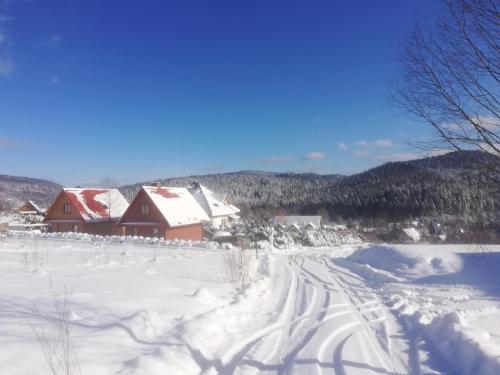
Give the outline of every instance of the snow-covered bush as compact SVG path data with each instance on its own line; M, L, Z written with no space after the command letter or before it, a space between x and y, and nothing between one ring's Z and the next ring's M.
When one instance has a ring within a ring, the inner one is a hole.
M245 286L250 280L250 267L252 256L251 251L247 250L234 249L230 249L223 252L224 270L225 268L226 277L232 282L240 286Z

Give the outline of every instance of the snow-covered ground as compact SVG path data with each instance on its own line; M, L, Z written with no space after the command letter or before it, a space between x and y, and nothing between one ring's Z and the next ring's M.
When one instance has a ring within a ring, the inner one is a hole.
M270 252L261 251L257 261L252 253L250 283L243 288L229 282L224 266L224 255L228 252L203 244L169 244L90 238L28 238L0 237L0 374L49 374L47 347L65 351L56 338L69 337L68 352L76 374L274 374L415 374L438 373L463 374L500 374L500 246L485 248L459 245L387 245L326 248L301 248ZM70 329L69 335L61 335L61 327Z

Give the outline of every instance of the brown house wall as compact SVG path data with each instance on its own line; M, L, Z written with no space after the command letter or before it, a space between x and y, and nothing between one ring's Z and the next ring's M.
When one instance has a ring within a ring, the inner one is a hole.
M107 221L100 221L89 223L85 223L78 211L71 203L63 191L57 197L55 201L48 210L44 221L49 222L51 232L74 232L76 223L78 226L78 232L102 235L108 235L121 234L121 230L117 226L117 220ZM70 213L64 213L63 207L65 203L69 203L71 207ZM62 221L67 220L70 222L65 222L50 223L50 221L55 220ZM78 220L78 223L73 221Z
M164 218L151 200L145 192L141 189L130 205L125 213L122 218L122 222L144 222L165 223ZM140 208L142 204L149 204L149 215L141 215Z
M123 230L125 235L135 235L149 237L153 237L153 227L159 227L159 235L163 235L165 239L203 240L203 230L201 224L196 224L173 228L169 228L163 216L145 192L141 189L130 205L128 209L122 217L121 222L126 223L155 223L150 225L123 225ZM143 204L149 204L149 215L142 215L139 207Z
M67 222L49 223L50 225L50 231L52 232L83 232L84 230L84 224L83 220L79 222ZM75 231L75 225L79 228Z
M183 226L181 227L167 228L165 232L165 238L170 240L175 239L186 240L201 241L203 238L203 231L202 224L194 224L192 225Z
M158 225L124 225L122 230L125 235L132 236L136 235L146 237L157 237L162 235L165 231L166 226L162 224ZM158 235L154 235L153 228L158 227Z
M118 220L113 220L111 221L102 221L87 223L85 223L84 227L83 232L91 234L102 235L122 235L121 229L117 225Z
M60 193L57 197L54 203L50 207L47 212L45 219L45 221L54 220L76 220L74 219L82 220L82 218L78 211L71 205L71 203L64 193ZM71 213L64 213L63 208L65 203L69 203L71 206Z
M37 211L37 210L31 203L27 202L25 204L18 208L18 211L22 212L29 211Z

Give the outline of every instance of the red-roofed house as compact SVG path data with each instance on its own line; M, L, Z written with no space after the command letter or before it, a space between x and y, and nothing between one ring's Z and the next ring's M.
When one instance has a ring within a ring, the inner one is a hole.
M166 239L203 240L203 231L202 224L211 220L199 204L186 188L153 186L143 186L137 194L120 220L118 225L124 227L124 234L129 235L152 237L158 237Z
M48 208L44 222L49 223L51 232L80 232L103 235L122 234L117 226L117 222L128 207L128 203L121 193L116 189L72 188L64 188L56 198L52 205Z

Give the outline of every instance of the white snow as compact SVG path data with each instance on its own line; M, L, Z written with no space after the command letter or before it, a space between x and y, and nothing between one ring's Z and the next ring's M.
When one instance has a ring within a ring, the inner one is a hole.
M260 268L252 267L252 281L248 287L237 289L227 280L221 251L192 247L178 247L168 248L150 245L44 238L40 237L30 238L0 238L0 373L9 375L50 374L36 333L42 333L50 337L57 334L55 301L61 301L68 290L67 316L71 329L71 343L82 374L104 375L113 374L197 374L212 361L216 360L246 333L241 327L251 320L270 287L267 269L272 266L272 260L263 254L260 259Z
M273 225L283 224L286 228L292 225L296 225L300 227L304 227L308 225L308 224L312 224L316 226L316 227L320 227L321 223L321 216L299 216L275 216L273 220Z
M342 265L362 276L391 310L406 329L417 362L428 356L430 364L440 372L459 374L500 374L500 287L498 270L500 266L500 246L442 245L384 245L363 248L341 261ZM369 267L374 271L390 276L390 279L378 278L358 271Z
M64 188L63 190L70 200L74 208L79 211L85 221L92 221L106 219L116 219L120 218L128 207L128 203L118 189L75 188ZM50 214L50 207L48 211Z
M420 239L420 233L415 228L411 227L407 228L404 228L403 231L408 237L414 241L419 241Z
M218 195L203 185L199 184L190 190L190 192L200 205L211 218L225 216L229 216L234 215L240 212L238 208L226 202L226 197Z
M67 290L68 302L64 316L71 329L72 349L83 374L286 374L496 374L500 373L500 289L498 271L500 264L500 246L485 247L458 245L369 245L263 251L247 251L238 266L249 263L250 281L241 286L229 282L227 275L228 259L238 259L239 249L223 250L214 243L197 243L128 237L102 237L74 233L62 234L12 233L7 237L0 237L0 367L2 374L50 374L35 333L55 334L58 320L54 304Z
M170 187L142 186L142 188L148 195L157 207L171 228L174 227L185 225L210 221L210 219L203 209L186 188Z

